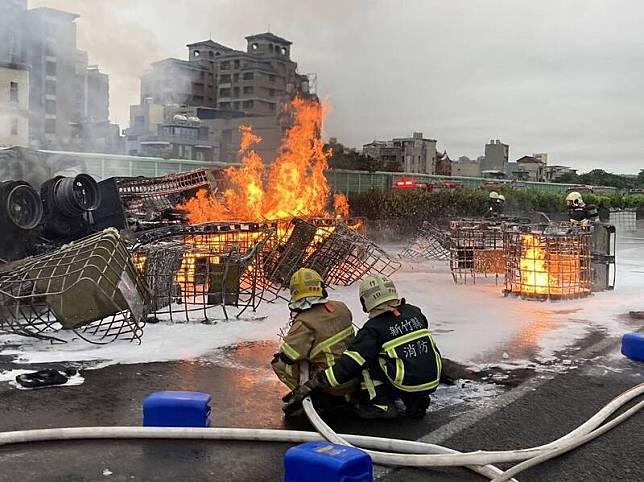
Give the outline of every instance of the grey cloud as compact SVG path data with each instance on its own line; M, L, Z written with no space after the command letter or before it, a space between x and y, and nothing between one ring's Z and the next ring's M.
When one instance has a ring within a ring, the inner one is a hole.
M641 27L644 4L635 0L451 0L363 1L241 0L31 0L32 4L46 4L80 12L79 31L88 33L81 44L112 78L112 110L123 123L129 104L138 100L138 75L151 62L167 56L185 57L185 44L208 37L237 48L244 48L244 35L270 29L294 42L293 54L302 72L318 72L320 93L334 104L325 131L350 145L359 146L368 141L406 135L417 129L438 140L440 149L446 148L452 157L481 155L486 141L498 137L511 144L511 158L535 152L549 152L552 163L571 165L584 170L598 167L633 173L644 167L644 118L642 86L644 82L644 31Z

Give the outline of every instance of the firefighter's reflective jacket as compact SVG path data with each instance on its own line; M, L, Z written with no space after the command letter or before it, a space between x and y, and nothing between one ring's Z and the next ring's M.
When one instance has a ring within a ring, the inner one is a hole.
M283 338L279 348L279 353L272 363L273 369L282 382L292 389L299 385L299 370L297 362L305 360L309 361L311 378L317 373L333 365L346 349L354 338L354 332L351 312L344 303L336 301L329 301L323 304L318 304L299 313L294 319L287 335ZM331 392L338 394L345 391L348 386L339 387Z
M379 366L388 381L399 390L409 392L434 391L439 384L442 365L440 353L428 328L427 320L419 308L403 302L397 309L385 312L369 320L358 332L355 339L344 354L336 363L324 372L331 387L337 386L359 375L366 368L373 376L374 370Z

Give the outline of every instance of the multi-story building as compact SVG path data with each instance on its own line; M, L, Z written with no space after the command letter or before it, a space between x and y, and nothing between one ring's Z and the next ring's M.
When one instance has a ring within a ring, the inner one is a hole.
M188 44L188 60L166 59L152 65L151 71L142 77L140 105L131 107L131 123L127 132L127 152L131 154L144 154L149 152L153 142L171 142L162 149L183 153L182 157L195 158L204 156L209 159L228 161L234 160L239 146L239 125L249 125L264 139L258 149L264 151L263 159L268 163L274 159L288 120L282 115L283 105L297 95L310 95L308 77L297 73L297 64L290 59L291 42L271 33L263 33L246 37L247 45L246 51L239 51L210 40ZM202 137L208 129L206 138L200 138L201 145L211 147L204 150L179 147L183 140L162 138L159 125L171 123L176 114L191 118L193 124L199 119Z
M524 156L516 160L519 169L513 173L517 179L540 182L545 181L546 165L540 160L532 156Z
M214 107L216 104L214 87L208 87L210 82L214 82L214 76L202 60L189 61L173 58L168 58L152 64L152 69L141 78L141 103L146 99L151 99L155 104L165 105L169 104L207 106Z
M451 176L452 174L452 162L446 150L441 154L439 153L437 156L435 172L436 175Z
M536 153L531 157L533 157L542 163L547 166L548 164L548 154L546 153Z
M107 76L94 67L88 67L87 53L76 47L76 14L44 7L27 10L26 0L3 0L0 4L0 61L24 64L29 70L29 142L34 147L49 149L91 150L118 152L119 127L109 123L108 107L109 103L109 82Z
M498 139L489 141L491 142L485 145L485 158L481 166L481 171L497 171L501 173L506 173L507 169L507 164L509 160L509 145L503 143Z
M576 174L578 170L565 166L555 165L545 166L545 177L546 181L550 182L556 180L562 176L568 174Z
M470 177L481 177L481 164L479 160L472 160L466 156L462 156L457 160L452 162L452 166L451 171L453 176Z
M27 0L2 0L0 3L0 62L20 64L24 62L23 33L21 28L25 13L27 9Z
M363 145L363 154L382 161L396 162L400 164L402 171L412 173L436 174L437 170L438 154L436 150L436 140L423 138L423 132L414 132L412 137L402 138L396 138L390 141L374 141L368 144Z
M374 140L373 142L363 145L363 154L370 157L386 163L394 163L400 165L402 168L403 162L403 154L401 146L394 146L393 141L380 141Z
M403 171L413 173L436 174L437 152L436 147L437 141L433 139L428 139L424 137L422 132L413 132L412 137L392 139L394 146L401 148L403 161Z
M152 98L147 98L141 105L131 106L130 111L130 127L126 131L126 152L131 155L139 155L168 157L206 161L218 160L218 145L213 144L208 126L203 125L200 116L205 117L204 111L209 111L213 109L185 106L175 104L162 105L153 103Z
M29 146L29 73L26 66L19 64L0 62L0 147L21 146Z

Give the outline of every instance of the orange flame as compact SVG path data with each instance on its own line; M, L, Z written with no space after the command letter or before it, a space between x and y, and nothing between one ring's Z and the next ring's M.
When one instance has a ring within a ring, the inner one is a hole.
M349 217L350 213L350 208L349 203L347 197L342 193L340 193L335 196L334 205L334 210L336 214L336 217L341 218L345 218Z
M521 277L521 293L527 295L552 295L556 296L587 293L590 289L581 283L581 259L574 246L566 246L563 252L555 253L549 253L542 244L541 239L533 234L523 234L522 239L522 255L520 259Z
M520 260L521 276L521 289L524 294L540 294L547 295L549 291L549 275L546 266L546 253L543 249L539 238L531 234L522 235L522 243L524 250Z
M320 134L327 109L317 101L297 98L292 101L293 123L283 140L278 157L268 170L253 147L263 139L252 133L251 127L243 126L240 153L242 167L231 167L225 171L229 187L218 196L210 192L202 191L179 207L187 211L190 223L229 220L239 220L243 221L284 219L296 216L325 216L330 190L324 173L328 168L329 152L324 151Z

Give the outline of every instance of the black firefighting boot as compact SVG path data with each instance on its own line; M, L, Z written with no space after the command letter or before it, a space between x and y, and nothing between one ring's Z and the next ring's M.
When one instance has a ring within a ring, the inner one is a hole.
M401 397L405 405L405 414L408 418L415 419L421 419L425 417L428 408L430 404L430 396L427 394L403 394Z
M361 392L362 396L360 401L354 409L354 412L358 417L366 419L393 419L398 418L399 414L394 401L391 395L389 385L379 381L374 381L376 385L366 388Z

